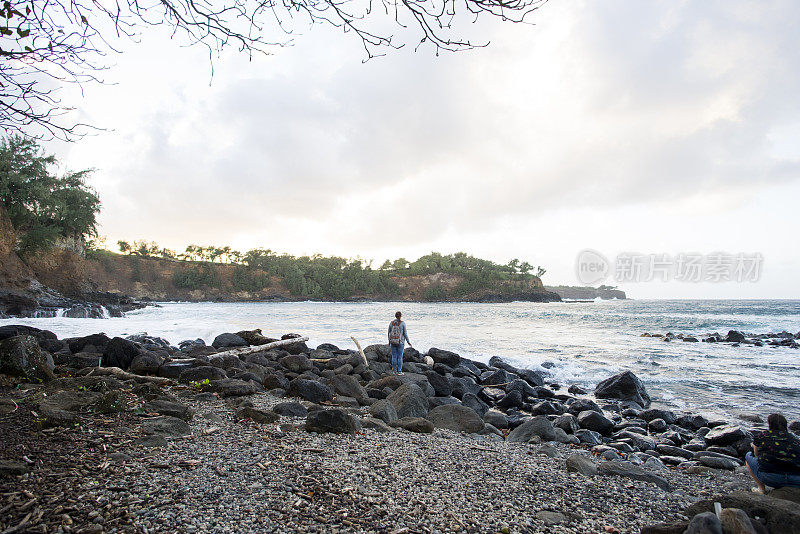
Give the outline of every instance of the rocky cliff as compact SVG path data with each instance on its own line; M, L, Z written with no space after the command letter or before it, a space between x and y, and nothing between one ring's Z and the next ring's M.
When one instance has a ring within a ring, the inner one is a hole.
M607 288L582 287L578 286L549 286L545 288L559 295L562 299L577 300L589 300L599 298L606 300L615 299L626 299L626 293L622 290Z

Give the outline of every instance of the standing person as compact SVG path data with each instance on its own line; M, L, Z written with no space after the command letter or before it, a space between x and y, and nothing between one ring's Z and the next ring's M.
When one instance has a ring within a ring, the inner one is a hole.
M413 348L407 334L406 325L401 319L402 315L400 311L396 311L395 318L390 324L388 330L388 336L391 352L393 372L402 375L404 344L405 340Z
M787 421L783 415L775 413L768 416L768 430L753 433L753 452L746 453L746 463L751 476L756 482L760 493L765 493L765 486L778 487L788 486L795 487L800 487L800 439L788 431Z

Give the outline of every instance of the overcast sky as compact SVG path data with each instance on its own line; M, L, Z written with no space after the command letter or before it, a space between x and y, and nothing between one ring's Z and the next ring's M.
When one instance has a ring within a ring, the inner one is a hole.
M800 184L800 9L798 2L630 2L552 1L534 15L529 26L488 22L464 29L473 37L491 40L490 47L436 57L430 49L404 49L363 64L364 54L350 36L318 28L270 56L248 59L231 52L215 61L212 83L208 54L198 47L181 47L157 32L144 33L141 44L126 43L105 78L114 85L87 86L76 101L87 121L111 130L70 145L51 145L70 169L97 168L92 181L103 201L102 230L112 248L118 239L147 239L181 251L188 243L270 248L296 254L317 252L381 260L401 256L412 259L431 251L463 251L502 262L517 257L548 268L544 283L576 284L575 257L589 247L612 259L619 253L761 253L764 259L759 283L623 283L631 297L800 298L798 241Z

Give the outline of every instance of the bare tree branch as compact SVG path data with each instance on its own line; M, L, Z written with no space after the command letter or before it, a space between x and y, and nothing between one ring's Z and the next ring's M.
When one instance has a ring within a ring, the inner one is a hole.
M250 56L290 44L297 33L319 24L340 28L360 41L365 52L365 61L380 55L386 50L401 48L410 40L417 41L416 47L431 46L437 54L442 50L459 51L486 45L473 43L461 35L460 28L483 14L518 23L545 4L546 0L6 0L0 9L0 129L25 135L75 140L93 129L89 125L71 122L68 116L73 108L61 102L57 93L63 85L102 82L98 75L107 68L106 55L118 52L105 37L136 39L144 27L167 26L173 35L189 44L207 47L210 57L232 47ZM404 39L397 41L391 31L399 29ZM376 10L373 1L383 8Z

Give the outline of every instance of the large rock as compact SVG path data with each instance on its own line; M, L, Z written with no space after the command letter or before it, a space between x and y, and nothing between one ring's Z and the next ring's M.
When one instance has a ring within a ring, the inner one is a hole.
M474 394L470 393L465 393L462 398L462 403L463 405L472 409L481 416L484 416L489 409L489 406Z
M212 343L212 346L217 349L229 349L248 346L247 341L238 335L231 333L224 333L217 336Z
M293 417L306 417L308 414L308 410L301 403L292 401L290 402L285 402L275 405L272 409L272 411L282 416Z
M370 415L373 417L381 420L387 424L391 424L399 419L397 412L393 404L388 399L382 399L375 402L370 406L369 411Z
M418 433L432 433L434 429L434 425L427 419L420 417L403 417L394 422L392 426L399 428L402 428L408 431Z
M439 349L437 348L430 348L427 355L432 358L435 363L441 363L450 367L453 368L457 367L461 361L461 357L457 354L453 352Z
M64 340L68 345L70 352L73 354L84 352L87 347L94 347L95 352L102 353L111 339L105 334L101 333L77 338L72 338Z
M575 453L568 457L566 461L566 467L568 472L573 472L585 475L597 475L598 473L597 467L591 459L583 454Z
M156 434L169 437L179 437L191 434L191 429L187 423L181 419L169 416L162 416L146 420L142 425L142 430L147 434Z
M715 514L712 512L706 512L696 515L691 519L687 528L684 534L723 534L722 524Z
M302 373L306 371L310 371L313 367L312 362L303 354L290 354L280 359L279 363L289 371L296 373Z
M750 519L744 511L740 509L730 508L724 508L721 512L719 517L724 534L757 534L757 533Z
M745 438L750 438L750 435L743 428L738 425L722 425L712 429L705 435L704 439L708 445L726 446L737 442Z
M678 418L674 412L666 410L654 408L650 408L641 412L638 417L648 422L650 422L656 419L662 419L667 425L675 424Z
M253 394L259 391L258 387L254 382L235 379L222 379L218 380L211 380L208 386L207 386L210 391L215 392L222 397L233 396L244 396Z
M423 373L434 390L436 396L443 397L448 397L452 395L453 391L451 382L445 377L433 370L429 370Z
M423 418L428 414L429 406L427 397L421 388L417 385L413 383L405 383L387 397L387 400L393 404L397 412L398 418L409 417L419 417Z
M330 383L336 393L342 395L354 398L360 401L366 399L368 395L365 389L353 375L336 375L330 379Z
M212 381L224 379L227 377L226 373L220 368L212 366L199 366L186 368L179 374L179 381L185 383L195 382L200 383L204 382L205 380Z
M278 421L279 415L272 411L267 411L248 406L241 407L235 413L235 419L239 421L248 419L260 424L270 424Z
M534 436L538 436L544 441L554 441L557 437L553 426L549 419L545 416L537 416L525 422L510 432L507 438L507 442L519 442L526 443Z
M314 403L328 402L333 399L333 392L330 387L315 380L300 378L296 378L290 382L287 394L294 396L299 397Z
M597 403L589 399L578 399L568 405L568 412L576 416L581 412L589 410L597 412L602 415L603 411Z
M628 462L619 460L614 460L600 464L598 468L598 473L602 475L611 476L619 476L631 479L652 483L664 490L670 492L672 491L672 487L668 481L662 477L649 472Z
M729 494L715 495L709 500L703 500L694 503L687 508L685 514L690 517L700 513L713 511L715 502L719 502L723 508L737 508L742 510L750 517L759 517L765 519L767 528L770 533L791 534L800 534L800 508L797 503L747 491L738 491Z
M305 430L309 432L347 434L354 434L358 429L358 423L354 417L339 409L332 409L328 410L320 410L310 413L306 419Z
M734 330L730 330L727 335L725 341L729 342L740 343L746 341L746 337L742 332Z
M577 422L580 427L586 429L608 436L612 431L614 427L614 423L603 415L593 410L587 410L579 413L577 417Z
M482 430L484 426L484 422L478 414L472 409L461 405L452 404L448 405L443 405L432 409L427 415L427 419L433 423L434 427L452 430L457 432L476 433Z
M165 415L179 418L185 421L189 421L193 418L194 410L188 406L181 403L163 399L155 399L144 404L144 411L157 413L160 415Z
M115 337L108 342L103 352L102 365L108 367L118 367L124 370L128 369L133 361L140 353L140 349L136 343L120 337Z
M156 375L165 361L165 358L156 353L148 351L142 351L132 360L128 370L133 373L143 375Z
M21 335L8 338L0 342L0 373L21 377L35 381L48 381L54 378L54 363L51 355L42 350L34 336Z
M650 406L651 400L642 382L635 374L630 371L625 371L602 381L597 385L594 393L596 398L616 399L635 402L641 406L646 407Z

